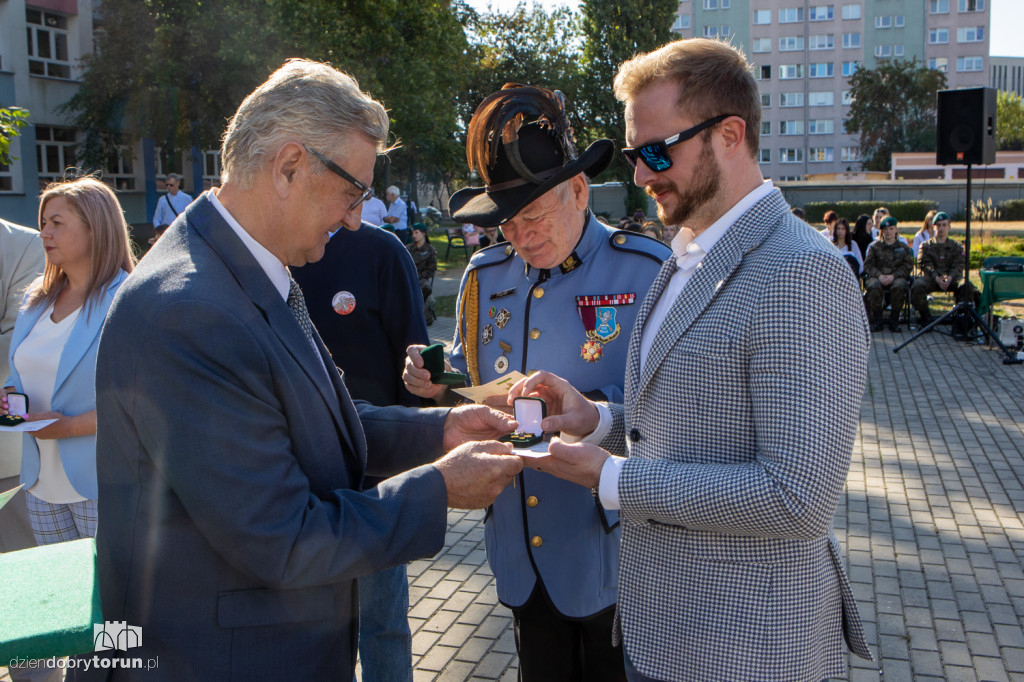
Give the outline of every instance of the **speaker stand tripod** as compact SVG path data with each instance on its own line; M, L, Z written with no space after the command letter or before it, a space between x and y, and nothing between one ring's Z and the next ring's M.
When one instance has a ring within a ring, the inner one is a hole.
M984 330L985 335L996 342L1004 356L1003 361L1004 365L1023 364L1024 360L1018 359L1013 351L1009 350L995 334L978 313L969 299L958 303L948 312L918 331L906 341L893 349L893 353L898 353L902 348L908 345L924 334L932 330L935 326L959 313L965 313L972 317L979 327ZM965 248L964 282L969 284L970 264L970 230L972 206L971 201L972 164L967 164L966 203Z

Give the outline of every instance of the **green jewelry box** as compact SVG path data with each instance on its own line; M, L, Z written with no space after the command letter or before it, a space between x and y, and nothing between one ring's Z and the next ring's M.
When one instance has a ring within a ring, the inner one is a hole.
M94 650L94 625L103 625L98 579L96 571L96 546L94 538L87 538L68 542L46 545L0 555L0 598L4 605L4 614L0 621L0 665L7 666L11 660L28 660L88 653Z
M431 382L435 384L440 384L450 386L456 386L464 384L467 378L465 374L445 371L444 348L443 344L438 343L426 347L420 352L424 362L424 366L431 374Z

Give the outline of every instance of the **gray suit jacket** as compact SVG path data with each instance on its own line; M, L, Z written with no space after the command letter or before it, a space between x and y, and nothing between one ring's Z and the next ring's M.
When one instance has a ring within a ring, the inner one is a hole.
M626 373L625 406L613 406L614 426L604 446L629 453L619 479L622 527L619 603L620 631L632 663L645 675L664 680L819 680L843 673L843 633L855 654L870 657L831 523L846 478L866 375L869 335L859 290L850 269L832 246L793 215L777 189L740 217L700 264L660 328L641 372L639 358L640 332L632 335ZM677 265L670 258L649 292L635 329L641 330Z
M182 214L123 286L113 304L102 333L97 369L99 507L98 558L104 619L142 627L143 645L125 655L160 660L157 670L113 670L112 679L165 680L301 680L353 678L358 623L354 577L435 553L443 544L446 525L446 496L443 478L433 466L421 466L359 493L364 471L387 475L440 455L445 411L354 406L322 342L318 359L287 306L245 247L204 194Z

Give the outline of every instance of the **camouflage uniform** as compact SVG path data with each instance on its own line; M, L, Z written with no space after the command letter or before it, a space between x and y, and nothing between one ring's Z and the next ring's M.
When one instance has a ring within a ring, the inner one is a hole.
M889 291L889 302L891 306L889 325L894 331L897 326L900 314L906 299L908 282L914 263L911 247L897 238L892 244L886 244L883 238L879 237L869 246L864 263L866 297L869 316L873 329L877 330L881 324L885 292ZM896 279L888 286L882 284L879 277L888 274L894 275Z
M938 276L951 275L952 281L947 291L956 291L956 300L960 301L967 295L977 298L976 289L969 283L959 286L958 284L964 272L965 254L963 246L958 242L947 238L944 242L940 243L933 239L921 245L918 264L922 274L914 282L910 290L911 304L917 310L923 324L927 324L931 319L927 297L931 292L942 291L936 280Z

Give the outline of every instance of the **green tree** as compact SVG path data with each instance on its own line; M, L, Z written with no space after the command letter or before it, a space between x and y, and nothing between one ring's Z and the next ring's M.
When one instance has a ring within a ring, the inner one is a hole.
M579 105L591 138L608 137L621 146L626 136L621 104L614 99L612 84L620 64L639 53L653 50L677 37L670 29L679 3L675 0L583 0L581 9L584 38L582 66L584 77ZM607 175L624 182L627 191L625 214L630 214L638 207L646 209L648 204L646 194L632 183L632 169L617 153Z
M0 108L0 165L10 165L16 157L10 157L10 143L13 138L20 135L20 129L26 125L29 114L28 110L16 107Z
M998 91L997 96L996 133L998 150L1011 151L1017 151L1024 150L1024 99L1019 95L1010 91Z
M863 167L868 170L888 171L890 167L893 152L929 151L935 149L936 103L936 91L946 88L946 75L941 71L930 69L915 58L909 61L895 60L882 62L874 69L859 68L849 79L852 102L846 124L847 132L859 134Z

